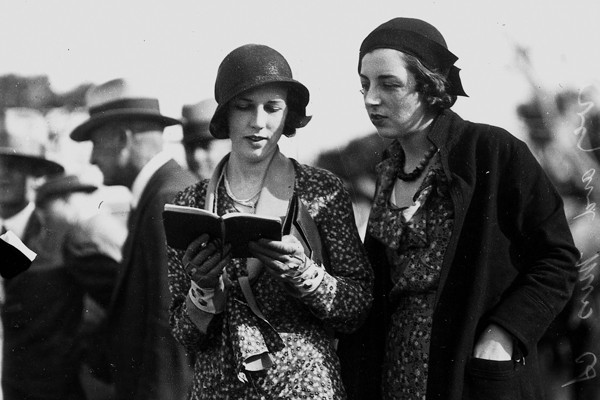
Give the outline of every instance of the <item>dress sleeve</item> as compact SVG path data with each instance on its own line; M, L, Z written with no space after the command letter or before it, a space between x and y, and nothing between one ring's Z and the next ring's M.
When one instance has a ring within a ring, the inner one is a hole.
M312 312L330 327L342 333L348 333L356 330L364 320L371 306L372 298L373 273L360 239L354 218L352 206L347 192L340 179L324 172L324 176L318 178L322 192L313 194L311 205L309 209L319 229L324 251L329 256L329 266L322 282L316 290L304 298L305 303L311 308Z
M510 251L518 269L518 275L497 306L490 315L489 320L502 326L520 341L526 352L535 345L551 322L562 309L570 297L577 278L576 264L579 254L573 243L572 237L564 213L562 200L538 163L523 142L514 140L506 153L504 167L499 181L498 218L501 228L510 239Z

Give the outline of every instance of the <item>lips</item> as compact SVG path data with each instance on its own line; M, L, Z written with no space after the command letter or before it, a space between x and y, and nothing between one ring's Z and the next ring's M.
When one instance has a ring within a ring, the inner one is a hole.
M246 136L245 138L253 142L259 142L263 140L266 140L266 138L260 136L254 135L250 135L252 136Z
M382 124L386 118L386 117L380 114L373 113L372 112L369 116L372 123L377 126L378 125Z

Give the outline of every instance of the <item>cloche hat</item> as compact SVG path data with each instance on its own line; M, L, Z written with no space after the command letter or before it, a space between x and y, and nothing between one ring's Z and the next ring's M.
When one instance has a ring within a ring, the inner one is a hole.
M43 115L37 110L26 108L8 108L4 109L0 109L0 157L9 158L26 162L31 169L31 174L36 177L64 172L64 168L59 163L46 159L46 149L49 139L49 132L47 122Z
M306 115L306 107L309 101L309 91L304 85L293 78L291 68L285 58L277 51L267 46L258 44L247 44L235 49L226 56L219 66L215 86L215 98L218 104L210 125L210 131L213 136L220 139L227 138L228 134L223 127L227 104L236 96L246 91L271 83L282 83L290 89L287 102L289 109L286 124L294 129L303 127L310 121L311 117Z
M86 102L90 118L74 129L70 135L73 140L78 141L89 140L92 131L107 122L116 120L136 118L158 122L165 127L180 124L179 120L165 116L160 113L159 102L157 98L142 95L138 88L125 79L118 78L90 88L86 94Z
M360 74L361 65L364 55L376 49L383 48L394 49L413 56L420 60L428 69L438 71L446 76L449 84L448 93L457 96L467 96L462 86L459 74L460 69L453 65L459 59L448 48L445 40L440 32L432 25L419 19L398 17L384 23L373 30L363 41L360 47L358 69Z

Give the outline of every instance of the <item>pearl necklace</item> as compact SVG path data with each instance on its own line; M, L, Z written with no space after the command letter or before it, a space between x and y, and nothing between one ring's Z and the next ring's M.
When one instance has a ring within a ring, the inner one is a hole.
M432 144L421 160L417 166L413 171L409 173L405 173L404 170L406 159L405 153L403 149L399 152L397 160L396 177L401 180L406 181L414 181L421 175L431 159L437 152L437 148Z

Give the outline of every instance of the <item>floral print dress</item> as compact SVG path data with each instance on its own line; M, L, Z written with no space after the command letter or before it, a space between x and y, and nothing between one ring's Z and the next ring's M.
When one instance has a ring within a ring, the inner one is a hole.
M363 321L372 301L372 272L355 226L351 204L346 190L339 179L329 172L300 164L293 160L296 175L294 192L304 204L318 227L324 250L329 261L323 281L315 291L302 298L293 297L269 274L263 271L252 283L252 290L265 320L258 318L249 308L239 286L235 284L229 289L226 310L213 318L206 334L200 333L188 315L185 301L190 285L190 279L185 272L181 262L183 252L169 248L169 281L172 294L171 323L174 335L195 358L194 381L190 399L342 399L346 397L340 378L339 363L333 343L334 331L351 332ZM203 208L208 181L203 181L182 191L175 200L176 204ZM262 351L268 352L275 363L269 368L255 372L245 371L241 360L248 354L256 354ZM222 184L217 189L217 207L219 214L237 211ZM239 277L247 276L246 259L234 259L227 267L228 276L234 284Z
M392 287L389 297L393 310L387 336L382 382L383 399L426 399L429 344L431 339L432 317L444 254L449 241L453 223L453 210L446 179L437 154L431 161L431 165L414 198L414 205L408 208L399 208L390 203L391 196L396 177L397 160L394 154L401 150L395 141L389 150L391 156L378 165L379 182L368 227L369 233L387 246L387 255L391 268Z

